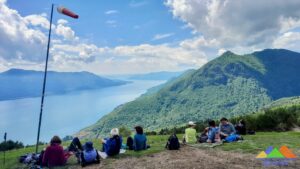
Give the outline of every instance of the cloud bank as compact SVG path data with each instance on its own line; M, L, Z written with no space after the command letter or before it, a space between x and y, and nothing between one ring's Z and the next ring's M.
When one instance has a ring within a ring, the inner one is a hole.
M165 0L164 4L167 6L174 18L182 21L188 27L192 28L193 37L176 42L151 45L152 44L125 45L112 47L102 46L92 43L87 40L77 36L76 31L72 29L68 21L61 19L54 22L50 53L50 60L49 67L54 70L61 71L80 71L85 70L100 74L121 74L150 72L166 70L167 71L173 71L191 68L198 68L210 60L221 54L228 49L238 53L245 53L265 48L284 48L299 51L300 39L300 1L296 0L289 0L285 1L277 0L252 1L244 0L226 0L222 1L212 0ZM25 16L21 16L18 11L8 7L5 0L0 0L0 71L15 67L19 68L34 69L42 69L44 65L49 21L46 14L34 14ZM176 35L172 33L161 34L157 33L148 43ZM116 27L117 22L114 20L107 20L106 24L111 27ZM138 7L146 4L132 1L130 6ZM106 16L118 13L116 10L105 11Z
M289 0L285 1L279 0L261 0L257 1L241 0L178 0L166 0L165 3L170 9L174 17L186 22L188 26L201 35L200 39L196 39L195 41L208 41L199 44L206 44L214 41L218 43L217 47L231 49L240 51L236 49L244 49L239 52L248 51L257 48L257 49L275 47L287 47L283 45L278 46L279 42L276 42L277 45L273 46L273 42L282 40L281 36L284 36L285 33L299 27L300 25L300 1L296 0ZM214 42L213 46L217 46Z

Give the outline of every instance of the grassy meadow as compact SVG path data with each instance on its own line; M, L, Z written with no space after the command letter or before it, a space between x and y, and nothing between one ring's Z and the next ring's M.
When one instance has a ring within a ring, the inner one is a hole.
M250 153L254 155L254 156L261 151L265 150L268 146L272 146L280 148L280 146L284 145L288 146L291 150L299 156L300 150L299 151L300 143L300 132L290 132L259 132L254 135L248 135L244 136L245 141L224 144L213 149L217 151L233 151L241 153ZM149 155L163 151L166 151L165 146L168 135L156 135L154 136L148 136L148 142L151 146L151 148L145 151L136 152L132 151L126 151L126 153L117 156L112 158L104 159L111 162L120 158L129 157L139 157ZM4 168L2 154L0 160L1 168L5 169L22 168L26 168L26 166L18 163L18 157L23 154L27 153L34 152L35 147L30 147L22 149L14 150L6 152L6 164ZM58 167L61 168L69 168L78 165L75 158L71 157L65 167ZM97 140L93 140L95 147L99 150L101 150L101 144L99 139ZM65 146L69 145L70 142L64 142L63 145ZM40 150L45 147L46 146L40 146ZM177 137L182 138L181 134Z

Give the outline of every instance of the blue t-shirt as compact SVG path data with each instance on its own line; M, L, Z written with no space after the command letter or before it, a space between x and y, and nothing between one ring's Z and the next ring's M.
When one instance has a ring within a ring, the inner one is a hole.
M134 149L135 151L144 150L148 149L147 148L147 139L145 134L135 134L134 139L134 145L133 143Z
M219 128L218 130L218 127L209 127L207 135L208 135L208 139L213 143L215 142L215 137L218 132Z
M234 127L231 123L228 123L224 125L220 124L219 129L220 133L222 134L223 133L229 135L237 133L236 132L235 128Z

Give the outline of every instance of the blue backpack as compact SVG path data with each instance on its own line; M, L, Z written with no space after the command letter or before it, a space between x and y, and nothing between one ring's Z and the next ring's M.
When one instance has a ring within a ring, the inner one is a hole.
M225 141L229 143L231 142L238 141L239 140L239 136L235 134L233 134L225 138Z

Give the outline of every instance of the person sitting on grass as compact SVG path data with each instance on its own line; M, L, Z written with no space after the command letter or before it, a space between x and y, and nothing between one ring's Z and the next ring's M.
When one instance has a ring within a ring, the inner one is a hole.
M122 144L122 139L119 135L119 131L118 128L113 128L110 133L111 137L110 138L102 139L103 148L103 152L105 152L107 156L112 156L117 155L121 152L120 151Z
M88 143L87 141L83 147L78 137L74 137L70 145L66 151L72 152L77 158L78 164L79 162L82 166L83 167L89 164L99 164L100 162L100 157L97 150L93 147L93 143L89 141Z
M242 135L246 135L246 130L247 132L246 127L246 123L242 118L237 125L236 124L235 128L237 132L237 134Z
M83 145L84 149L83 152L81 154L81 166L83 167L90 164L99 164L100 162L100 157L97 150L93 147L93 143L91 142L86 142L84 146Z
M194 122L190 121L188 124L188 128L186 129L185 130L184 138L183 143L193 144L197 142L197 138L196 137L197 133L195 129L196 124Z
M229 122L227 118L223 117L222 119L221 117L219 128L220 137L222 140L227 138L227 137L236 133L236 131L233 125Z
M80 163L80 154L82 153L83 149L82 145L79 139L77 138L79 137L75 137L75 139L74 137L70 145L67 149L66 151L68 151L75 155L77 159L78 163Z
M146 136L143 132L143 128L141 126L137 126L135 127L136 133L134 136L133 143L133 149L136 151L145 150L150 146L147 146L147 140Z
M68 151L64 151L63 147L61 145L62 141L61 140L58 136L54 136L51 140L50 143L50 147L49 145L43 153L42 162L43 167L44 166L46 166L50 168L58 166L62 166L65 165L68 159L68 158L73 154Z
M207 130L207 141L205 142L210 143L214 143L222 141L220 139L220 135L218 129L219 131L218 126L217 128L214 120L212 120L208 122L209 126Z

